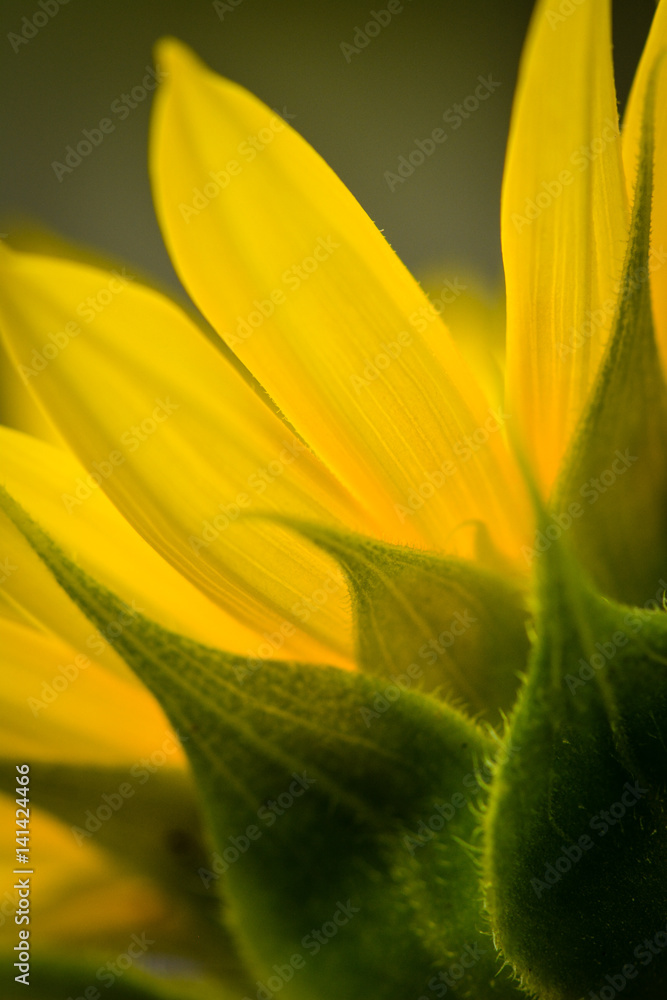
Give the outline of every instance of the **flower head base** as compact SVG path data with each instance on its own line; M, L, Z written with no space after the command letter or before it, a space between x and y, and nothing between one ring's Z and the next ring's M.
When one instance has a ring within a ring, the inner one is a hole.
M149 839L118 837L104 819L72 792L73 773L90 796L125 761L137 724L109 738L95 771L57 766L50 726L16 724L45 781L35 783L34 802L150 876L183 929L178 955L198 961L210 979L192 994L398 1000L420 995L579 1000L614 990L644 1000L667 986L667 960L650 945L664 929L666 881L667 619L658 600L667 572L667 400L664 377L667 279L660 268L667 199L661 183L665 149L662 50L667 38L667 6L660 2L621 133L615 109L608 2L589 0L555 25L559 4L543 0L536 7L516 100L503 194L502 231L507 285L506 366L493 336L455 339L349 192L290 126L245 91L213 74L173 39L161 43L160 62L169 69L155 104L150 161L157 211L175 266L213 332L138 279L65 257L1 250L0 327L18 370L67 443L61 451L7 428L0 430L5 472L0 530L12 567L3 581L0 628L11 641L12 669L61 649L94 651L46 688L63 696L32 705L56 725L76 727L95 700L73 683L84 668L96 670L101 694L118 684L153 740L169 720L184 750L154 782ZM129 996L170 996L168 983L127 979ZM199 791L210 848L189 815L191 778ZM209 904L203 925L193 906L193 872ZM159 838L186 846L177 861L156 849ZM168 803L179 804L182 829L167 831ZM220 895L226 932L212 915ZM573 70L557 89L564 60ZM71 991L84 973L70 969Z

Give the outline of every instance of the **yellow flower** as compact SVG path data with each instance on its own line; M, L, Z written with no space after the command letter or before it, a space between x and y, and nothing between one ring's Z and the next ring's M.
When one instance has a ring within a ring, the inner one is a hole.
M502 237L506 282L505 362L494 330L479 334L480 307L459 305L456 339L342 182L281 117L238 86L217 77L176 40L161 42L156 58L164 74L151 128L150 169L157 214L172 260L203 320L124 268L104 269L72 256L3 249L0 256L0 327L15 366L63 440L59 447L1 427L3 483L32 521L7 500L1 523L0 627L8 654L1 757L64 767L92 764L116 776L161 748L155 827L168 832L164 802L189 802L184 756L169 725L185 745L219 853L199 871L205 890L227 870L232 923L248 968L294 995L403 998L472 955L468 995L519 997L522 985L544 997L583 995L612 966L576 950L564 972L570 934L542 904L537 915L515 889L520 856L539 874L550 859L528 837L547 813L566 844L575 839L572 813L543 805L552 794L576 793L576 775L560 782L557 755L580 738L561 697L578 659L590 658L620 602L644 606L666 576L665 392L658 359L667 360L665 128L663 111L656 117L652 245L648 246L654 99L664 109L654 71L667 35L667 3L660 3L620 133L612 72L609 3L596 0L571 5L541 0L536 9L516 95L503 189ZM644 780L643 747L633 743L644 703L628 719L612 714L616 679L603 697L616 743L602 757ZM193 907L172 887L170 861L155 864L157 927L170 904L183 940L198 933ZM304 763L320 785L303 797L309 815L263 805L271 788L296 802ZM301 968L287 949L310 924L335 927ZM36 803L69 823L89 798L67 799L67 781L57 802L35 787ZM563 675L552 701L534 694L546 659ZM181 949L225 981L209 940ZM581 809L616 781L591 766ZM553 960L521 937L522 919L536 941L555 920ZM313 866L321 848L334 892L320 872L286 878L280 866ZM660 612L643 612L652 655L662 655ZM511 711L502 755L492 764L500 738L490 727ZM484 875L479 879L460 842L482 851ZM352 920L359 948L331 939ZM268 808L272 834L247 822ZM150 847L127 853L149 869ZM492 784L482 833L476 817ZM635 944L624 925L609 938ZM530 660L523 626L532 610ZM545 568L535 581L532 566L543 551ZM547 761L536 778L525 760ZM494 978L504 961L516 978ZM641 899L642 912L654 915L653 898ZM77 825L79 841L98 831ZM519 673L530 677L516 701ZM125 659L160 703L134 678Z

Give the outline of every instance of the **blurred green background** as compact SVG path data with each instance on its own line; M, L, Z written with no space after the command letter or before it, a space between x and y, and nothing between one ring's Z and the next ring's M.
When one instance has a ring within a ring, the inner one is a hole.
M172 33L190 44L212 67L247 86L272 106L295 116L290 120L338 172L407 264L416 271L454 260L457 267L471 265L493 280L500 274L499 197L504 152L519 55L533 3L524 0L403 0L403 9L363 51L345 58L340 43L352 43L356 28L368 22L371 9L384 10L387 0L233 0L232 4L178 0L134 0L126 3L68 0L26 44L12 43L10 34L22 31L22 19L42 10L37 0L3 0L0 12L2 110L0 115L3 155L0 161L0 221L22 212L69 237L115 254L164 281L174 281L152 210L146 167L150 97L138 105L73 172L58 180L51 164L108 114L113 101L142 83L155 39ZM474 91L478 75L490 74L502 85L406 183L391 191L383 174L440 124L445 110ZM623 102L654 10L654 0L614 2L619 97ZM51 10L58 0L43 0Z

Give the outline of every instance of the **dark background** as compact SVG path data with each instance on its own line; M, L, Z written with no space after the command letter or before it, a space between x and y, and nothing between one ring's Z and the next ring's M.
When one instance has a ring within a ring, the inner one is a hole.
M367 23L370 10L386 8L386 0L242 0L221 19L211 2L180 0L137 0L125 3L71 0L16 53L7 36L41 9L37 0L3 0L0 10L1 92L0 231L11 231L20 212L61 233L118 256L163 281L174 281L154 218L145 166L150 98L138 106L73 173L58 181L51 162L64 159L65 149L108 114L111 101L141 83L156 38L171 33L187 42L215 69L249 87L272 106L296 116L291 121L342 177L411 269L418 272L430 266L456 261L458 269L471 265L492 280L500 275L499 199L504 150L519 56L533 2L524 0L404 0L403 11L348 64L339 45L352 41L356 26ZM398 157L440 124L444 110L473 91L479 74L491 74L502 86L405 184L390 192L383 173L396 169ZM654 10L654 0L625 0L614 4L619 97L623 102Z

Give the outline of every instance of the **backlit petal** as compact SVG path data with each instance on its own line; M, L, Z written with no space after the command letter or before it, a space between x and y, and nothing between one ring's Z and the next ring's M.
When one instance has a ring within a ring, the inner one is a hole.
M654 158L655 180L651 218L651 253L649 264L656 339L665 372L667 367L667 182L667 98L667 76L663 67L656 83L656 109L654 141ZM657 59L667 50L667 2L660 0L634 81L623 123L623 158L628 198L633 199L640 154L640 136L645 94L649 77Z
M0 619L0 641L3 651L4 694L0 704L0 756L30 761L45 760L92 764L133 763L158 750L171 735L169 764L183 766L183 753L163 713L152 696L132 679L127 681L113 675L84 654L54 637Z
M175 265L197 305L319 455L356 498L379 517L387 539L450 549L452 531L463 522L477 518L489 522L500 544L512 547L517 498L501 433L488 434L483 448L469 452L464 439L492 420L488 405L447 331L418 286L347 189L309 145L278 116L242 88L211 73L181 44L168 40L159 47L158 58L169 74L158 95L152 129L151 168L157 212Z
M256 656L265 631L275 638L267 656L281 649L297 656L345 663L350 644L343 586L329 583L335 564L281 528L242 514L267 511L294 512L305 519L363 523L352 500L182 312L162 295L121 274L114 275L75 262L6 251L2 255L1 324L13 356L39 400L90 474L83 482L74 476L64 498L68 509L78 508L99 485L144 538L215 602L260 634L260 643L249 651ZM294 621L304 627L292 632Z
M523 59L511 125L502 196L502 237L507 293L507 406L518 414L522 436L543 486L550 487L601 359L610 328L627 234L627 223L611 53L609 0L587 0L564 14L560 0L542 0L537 5Z
M504 402L505 334L506 321L504 288L498 289L485 287L476 276L469 274L436 272L423 276L421 283L436 311L442 315L457 345L492 406L502 406Z
M0 551L2 555L2 574L0 578L0 616L4 620L65 641L77 651L88 655L93 651L98 662L112 673L127 679L130 675L127 667L107 641L101 640L97 630L57 584L15 526L3 512L0 516Z
M33 518L45 527L62 548L94 577L119 593L130 606L134 605L165 625L202 642L241 652L257 640L257 632L242 625L211 601L161 557L130 526L95 483L82 503L70 503L72 483L86 482L86 470L71 453L10 429L0 427L0 463L2 482L11 494ZM44 603L38 587L33 593L35 602L30 611L37 618Z

